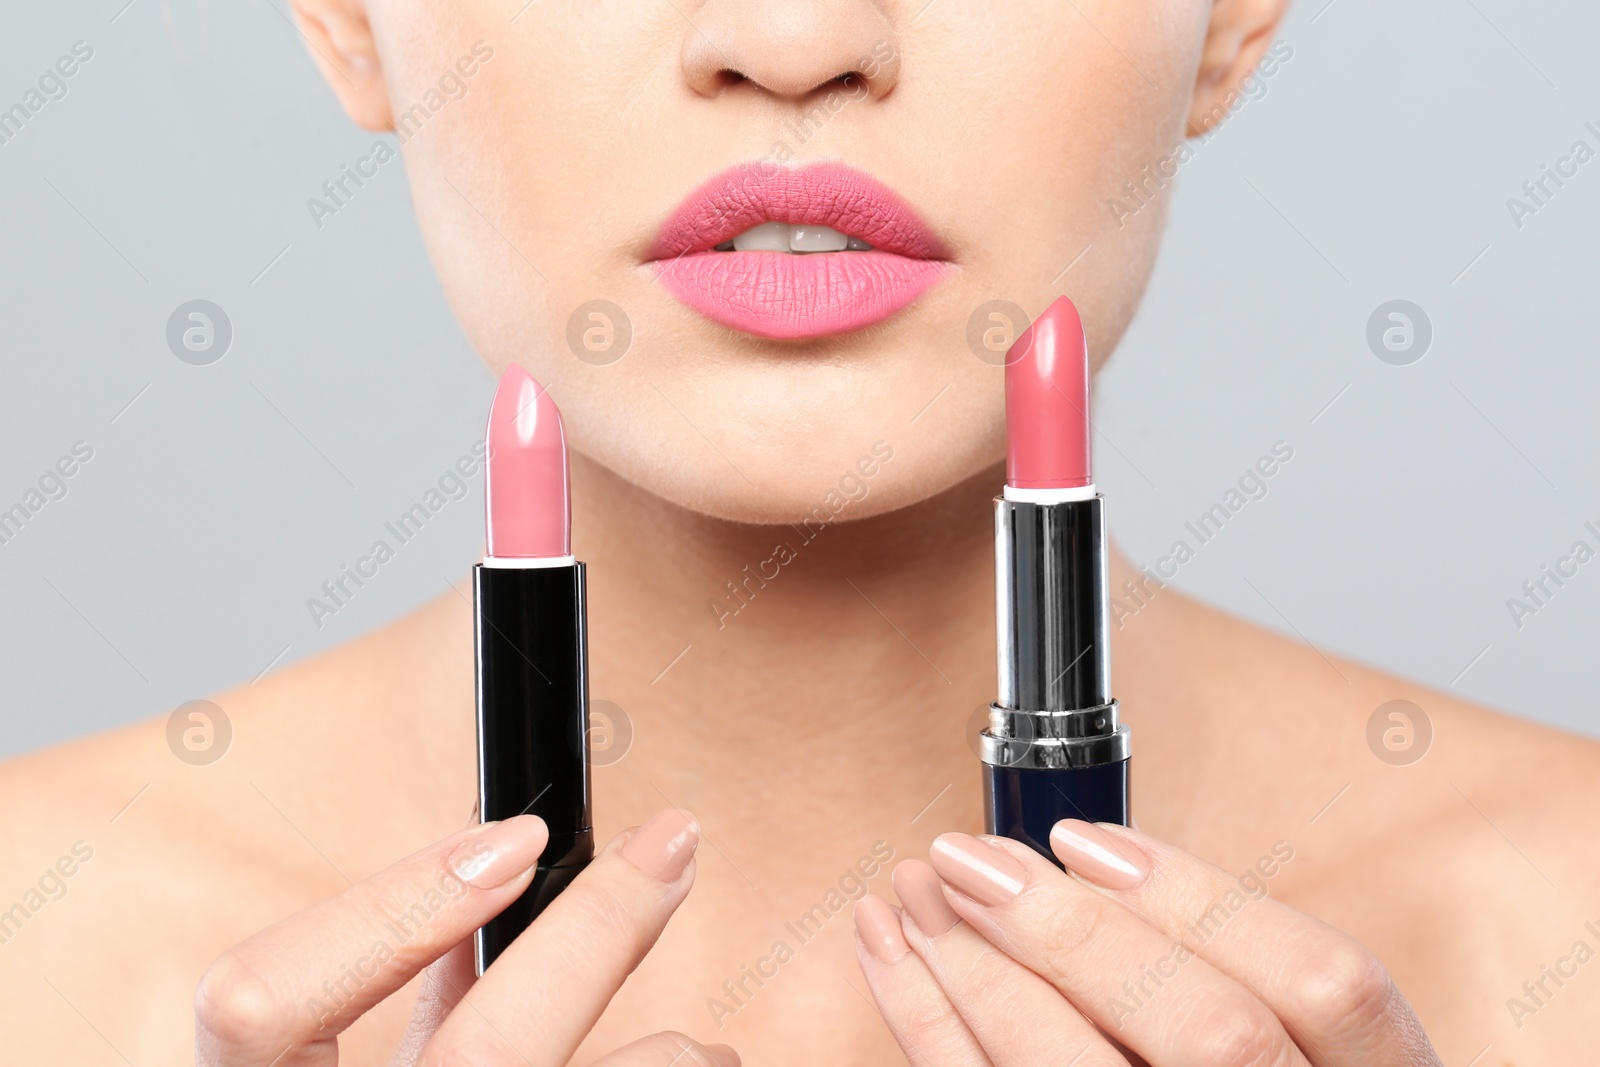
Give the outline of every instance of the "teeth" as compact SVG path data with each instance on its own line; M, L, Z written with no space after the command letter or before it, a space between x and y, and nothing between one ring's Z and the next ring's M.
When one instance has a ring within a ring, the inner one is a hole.
M866 242L826 226L803 224L793 225L781 222L768 222L756 226L736 236L733 240L716 246L717 251L759 251L804 254L821 252L860 251L870 250L872 246Z
M779 222L767 222L752 228L736 236L733 241L734 249L738 251L757 251L786 252L790 251L790 228L787 224Z
M847 250L848 236L827 226L797 226L790 226L788 246L791 252L834 252Z

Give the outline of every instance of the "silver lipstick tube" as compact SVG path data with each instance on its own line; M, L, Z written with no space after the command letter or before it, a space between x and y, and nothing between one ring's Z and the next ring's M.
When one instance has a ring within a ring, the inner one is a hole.
M1131 751L1128 727L1118 721L1118 706L1110 691L1108 550L1102 497L1097 496L1043 504L1002 498L995 500L998 700L990 707L989 726L979 735L990 832L1025 840L1048 856L1048 827L1060 818L1128 822L1127 762Z

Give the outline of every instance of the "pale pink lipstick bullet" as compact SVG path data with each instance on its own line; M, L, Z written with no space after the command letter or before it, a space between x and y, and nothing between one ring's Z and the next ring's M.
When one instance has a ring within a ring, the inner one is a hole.
M487 432L486 481L487 557L503 559L564 557L570 555L570 497L567 453L561 414L548 393L522 366L513 364L504 371L492 403Z

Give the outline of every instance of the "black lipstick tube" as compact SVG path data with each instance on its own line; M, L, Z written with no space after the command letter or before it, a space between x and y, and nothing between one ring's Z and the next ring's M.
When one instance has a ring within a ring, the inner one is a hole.
M522 896L476 933L476 968L480 975L594 857L587 730L589 711L584 564L573 562L554 566L477 565L474 569L477 723L480 819L487 823L530 813L545 820L550 839L538 862L532 882Z
M1110 691L1108 560L1103 498L1096 493L1082 498L1040 502L999 498L995 500L998 679L998 698L990 708L988 727L980 734L987 832L1024 842L1061 867L1048 845L1050 828L1063 818L1129 824L1129 727L1118 722L1117 704Z

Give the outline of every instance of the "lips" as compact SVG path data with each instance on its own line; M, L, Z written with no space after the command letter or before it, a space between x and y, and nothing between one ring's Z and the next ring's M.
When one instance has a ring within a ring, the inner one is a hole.
M906 307L951 269L942 244L924 221L892 191L868 175L840 163L820 163L796 169L756 163L728 169L692 192L666 221L648 255L663 285L685 304L719 324L757 336L776 339L804 339L848 332L878 323ZM871 249L803 254L763 251L720 251L715 248L766 222L829 227L871 245Z

